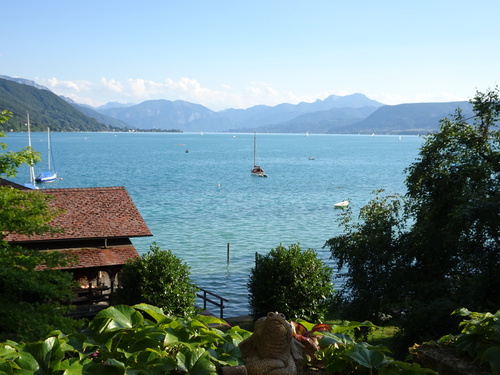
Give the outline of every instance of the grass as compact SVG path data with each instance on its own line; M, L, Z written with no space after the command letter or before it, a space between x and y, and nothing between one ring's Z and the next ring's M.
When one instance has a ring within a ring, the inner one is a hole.
M366 338L362 338L361 340L375 346L378 345L382 345L386 347L395 355L398 353L401 353L401 349L399 348L397 343L396 336L399 331L399 327L394 325L389 325L385 326L377 326L377 329L372 330L368 333ZM324 323L331 325L341 325L344 321L340 319L332 319L327 321Z

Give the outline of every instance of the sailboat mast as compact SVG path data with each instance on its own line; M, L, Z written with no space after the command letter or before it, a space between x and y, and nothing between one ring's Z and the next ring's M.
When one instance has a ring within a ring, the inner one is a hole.
M33 160L31 157L30 162L30 183L34 185L35 183L35 176L33 164ZM30 155L32 154L31 145L30 125L29 114L29 112L27 112L27 117L28 137L28 145L30 149Z
M50 133L50 129L48 126L47 130L48 134L47 140L48 138L48 170L51 171L51 148Z
M31 144L30 129L30 125L29 112L27 112L27 120L28 136L28 145L31 149Z
M256 132L254 132L254 167L256 164Z

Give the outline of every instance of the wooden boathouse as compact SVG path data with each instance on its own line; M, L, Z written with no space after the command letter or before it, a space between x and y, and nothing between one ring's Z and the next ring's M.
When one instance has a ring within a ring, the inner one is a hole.
M65 211L52 221L51 225L63 229L63 233L35 235L29 236L9 232L4 239L9 243L19 245L25 248L46 251L57 251L75 256L76 262L62 270L72 273L79 286L75 291L75 297L72 303L80 307L76 310L81 315L92 315L99 310L109 305L109 299L117 280L117 275L128 259L140 256L130 239L136 237L153 236L128 193L124 187L98 187L94 188L41 189L36 191L53 197L48 204ZM0 185L18 189L27 189L23 186L0 178Z

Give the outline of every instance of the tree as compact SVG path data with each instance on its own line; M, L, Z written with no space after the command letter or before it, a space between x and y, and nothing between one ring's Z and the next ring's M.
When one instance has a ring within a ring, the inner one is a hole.
M0 187L0 242L5 236L6 232L15 232L21 234L39 234L51 232L58 232L59 230L50 226L50 221L55 217L61 213L57 208L50 208L48 203L52 197L37 191L26 191L15 189L8 187ZM17 170L22 164L27 164L32 165L40 160L39 153L34 151L28 147L17 152L11 151L0 154L0 176L15 177ZM11 113L5 110L0 113L0 124L7 121L10 117ZM3 141L0 145L0 149L5 150L7 146ZM6 136L0 132L0 138Z
M407 185L409 199L407 209L414 221L410 235L413 274L415 281L412 293L416 311L430 320L434 317L436 332L443 328L443 320L455 308L465 306L474 311L491 310L495 311L500 303L500 282L498 275L500 259L500 133L498 129L500 114L499 88L483 93L478 92L471 101L475 116L465 119L459 109L451 119L442 119L439 133L432 134L426 138L419 155L419 159L408 168ZM427 306L430 301L435 301L435 305L430 312ZM443 319L435 319L438 314Z
M264 255L257 255L255 265L252 269L247 285L249 292L249 303L252 313L255 318L266 316L268 312L279 312L285 314L290 319L302 318L311 321L318 321L324 318L330 307L333 293L332 276L333 271L318 258L314 249L302 250L299 244L292 244L287 248L281 245Z
M31 341L43 338L55 328L68 333L82 324L66 316L69 309L67 302L73 297L72 289L74 285L72 274L63 272L55 268L69 263L72 260L57 253L29 250L16 246L10 246L4 241L0 241L0 339Z
M33 340L40 339L54 329L70 329L79 323L65 316L67 309L64 303L71 298L72 275L53 269L67 264L72 260L62 254L28 250L15 246L11 246L3 239L8 232L15 232L29 235L60 231L50 226L50 221L59 214L59 210L50 208L48 204L50 197L40 192L28 190L24 191L8 187L0 187L0 337L12 339ZM39 159L29 147L18 152L8 152L0 155L0 175L14 176L18 167L24 163L31 163ZM4 110L0 116L0 123L7 121L11 113ZM0 149L6 149L6 144L0 143Z
M336 260L339 269L345 269L336 276L345 280L343 287L336 293L336 303L341 306L345 317L351 320L378 320L378 315L394 303L400 303L400 289L407 280L400 271L408 262L408 257L403 253L399 251L404 240L405 226L405 221L402 215L403 198L397 195L382 197L383 190L374 191L376 196L364 207L360 211L358 220L353 219L352 207L345 208L341 215L340 225L344 228L344 233L327 241L325 245L330 247L332 258Z
M348 267L347 282L352 303L363 304L364 299L368 300L366 315L374 316L378 309L393 307L409 307L403 321L404 332L415 338L425 339L449 332L454 325L449 316L455 308L464 306L475 311L497 309L500 302L500 281L497 276L500 262L500 133L498 129L500 114L499 92L497 88L486 93L478 92L472 101L475 117L465 119L460 109L450 118L441 119L439 132L426 136L417 160L407 168L407 193L403 203L379 206L382 210L376 210L373 202L361 210L361 223L351 226L342 223L346 229L343 235L330 239L326 244L339 263ZM375 298L380 298L381 303L377 305ZM370 292L375 294L370 300Z
M29 147L27 147L17 152L10 151L2 154L0 154L0 176L5 174L8 177L13 177L17 174L17 170L21 165L26 164L33 165L41 160L40 154ZM0 111L0 125L8 121L8 120L12 115L12 113L6 110ZM4 142L0 142L0 149L4 150L8 147ZM0 137L5 137L4 133L0 132Z
M167 314L180 317L193 315L197 287L191 282L189 267L178 258L169 250L164 251L153 242L148 253L136 258L128 260L119 275L119 288L116 293L116 302L131 305L139 303L144 303L160 307Z

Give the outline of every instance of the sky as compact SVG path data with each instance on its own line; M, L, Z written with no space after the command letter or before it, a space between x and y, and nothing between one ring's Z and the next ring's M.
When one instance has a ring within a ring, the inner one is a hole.
M184 100L218 110L285 103L313 102L334 95L363 94L384 104L461 101L471 99L477 91L484 92L500 84L500 0L356 0L260 1L210 0L89 0L81 1L49 0L17 0L3 2L1 9L0 34L0 74L32 80L79 103L96 107L112 102L137 104L146 100Z

